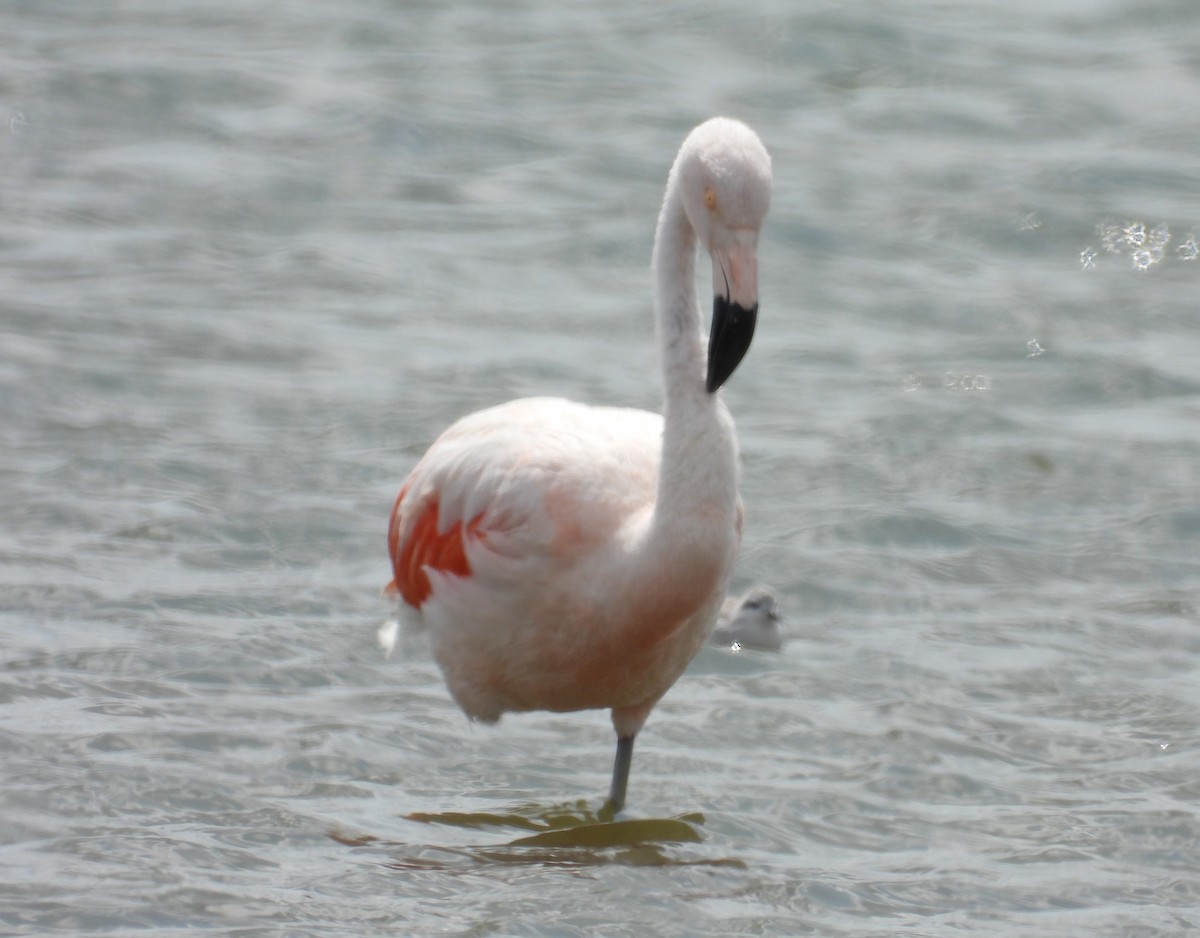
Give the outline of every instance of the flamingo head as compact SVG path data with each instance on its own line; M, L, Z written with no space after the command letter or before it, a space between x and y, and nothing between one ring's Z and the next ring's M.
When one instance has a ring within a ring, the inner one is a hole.
M713 394L732 374L749 348L755 327L758 305L757 245L759 232L771 201L771 157L754 131L739 121L726 118L713 118L695 128L684 142L678 162L679 178L685 212L697 238L712 257L714 305L709 347L706 389Z

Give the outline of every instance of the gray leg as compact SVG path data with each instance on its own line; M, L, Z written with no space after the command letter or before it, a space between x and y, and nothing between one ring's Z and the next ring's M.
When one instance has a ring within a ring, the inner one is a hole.
M608 805L613 813L619 812L623 809L625 802L628 778L631 765L635 735L618 736L616 755Z

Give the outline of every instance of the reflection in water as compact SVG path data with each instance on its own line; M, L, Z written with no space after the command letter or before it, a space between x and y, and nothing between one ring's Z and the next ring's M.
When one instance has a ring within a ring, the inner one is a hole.
M378 847L390 851L387 865L397 869L449 870L461 865L507 863L576 866L619 864L645 866L720 866L744 868L744 862L733 858L700 858L675 856L665 848L679 844L703 842L699 827L705 822L702 813L689 813L670 818L615 819L607 808L592 810L584 801L546 807L525 803L504 814L480 812L413 813L405 817L411 821L476 830L518 830L526 834L503 844L460 847L418 845L385 840L369 835L351 835L331 830L330 838L349 847Z

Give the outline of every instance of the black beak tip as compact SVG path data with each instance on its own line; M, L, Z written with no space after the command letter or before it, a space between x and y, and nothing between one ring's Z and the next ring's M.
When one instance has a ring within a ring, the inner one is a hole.
M714 393L726 382L740 363L749 348L754 332L758 309L757 305L747 309L718 295L714 299L713 319L710 336L706 388L708 393Z

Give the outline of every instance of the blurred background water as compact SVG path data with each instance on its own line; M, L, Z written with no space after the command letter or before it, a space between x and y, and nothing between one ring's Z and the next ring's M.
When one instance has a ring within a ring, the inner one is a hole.
M1200 927L1199 557L1200 9L1190 0L937 3L453 3L346 0L340 4L21 0L0 5L0 922L4 934L471 935L1185 935ZM398 483L439 429L464 412L527 393L657 408L648 257L665 173L686 130L716 112L748 120L773 152L777 186L761 255L762 314L754 348L725 393L742 435L747 524L737 583L769 582L779 593L790 639L781 655L706 649L648 722L631 779L631 817L702 813L701 843L586 850L502 850L509 833L416 823L413 812L498 812L604 794L613 744L606 713L525 715L476 729L454 708L426 651L383 660L373 633L389 614L384 527Z

